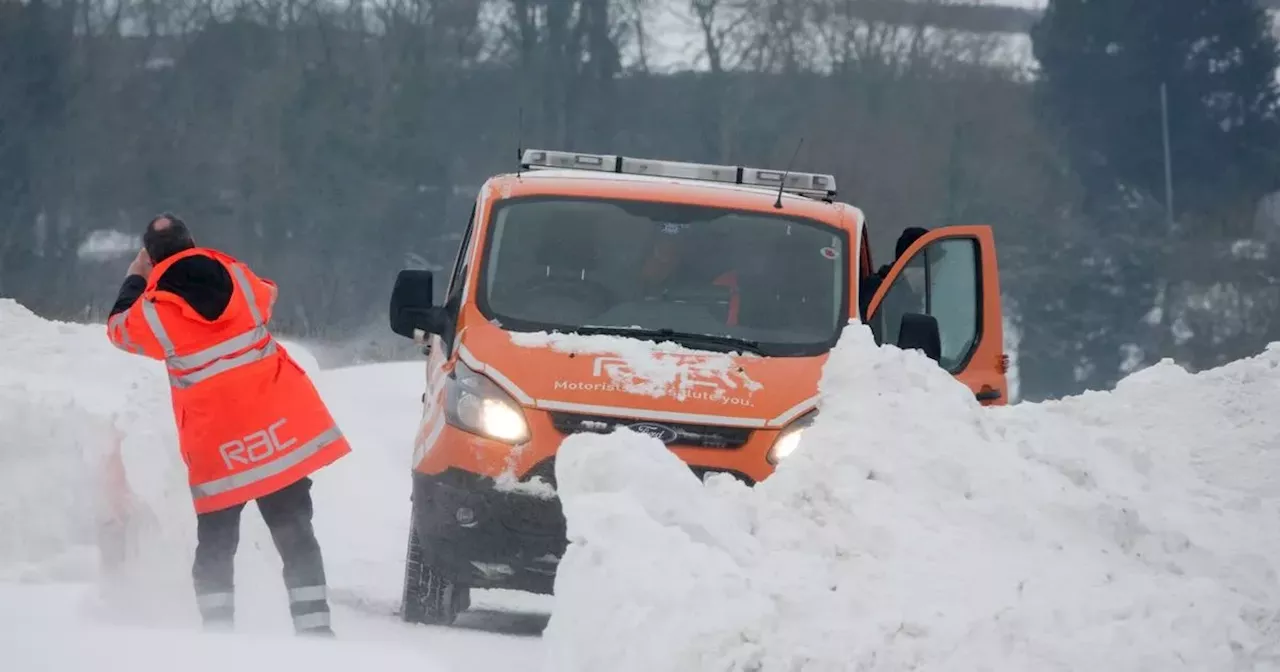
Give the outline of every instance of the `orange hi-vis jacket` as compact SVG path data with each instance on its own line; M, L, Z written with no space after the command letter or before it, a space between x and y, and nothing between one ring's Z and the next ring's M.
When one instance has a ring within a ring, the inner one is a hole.
M188 468L189 482L197 514L219 510L273 493L330 464L351 451L349 445L309 378L267 330L277 287L230 256L205 248L193 248L171 256L151 270L144 293L132 306L108 320L108 337L121 350L166 362L181 453ZM176 260L201 254L219 261L232 276L233 293L224 313L212 321L204 318L176 294L156 288L157 280Z

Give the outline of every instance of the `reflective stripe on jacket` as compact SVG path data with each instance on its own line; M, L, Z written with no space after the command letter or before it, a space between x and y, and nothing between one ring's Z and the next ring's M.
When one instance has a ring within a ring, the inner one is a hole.
M275 284L261 278L232 257L203 247L173 255L152 270L144 294L127 310L108 320L108 337L121 350L166 362L181 453L187 467L192 496L198 514L250 501L290 485L350 452L350 448L308 376L267 330L276 291ZM224 265L233 280L234 292L224 312L214 320L204 318L176 294L155 288L157 280L172 263L192 255L207 255Z

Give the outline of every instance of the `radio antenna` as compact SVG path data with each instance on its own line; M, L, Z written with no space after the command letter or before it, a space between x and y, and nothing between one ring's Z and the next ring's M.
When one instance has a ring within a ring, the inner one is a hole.
M791 168L803 142L803 137L801 137L783 174L774 207L777 209L782 209L782 196L786 180L789 175L790 168Z
M523 108L521 105L518 109L517 149L517 168L516 175L518 179L521 175L523 156L522 136L523 134Z

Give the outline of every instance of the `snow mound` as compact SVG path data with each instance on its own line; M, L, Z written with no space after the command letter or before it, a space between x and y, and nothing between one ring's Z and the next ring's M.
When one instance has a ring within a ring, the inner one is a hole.
M348 671L356 668L432 670L510 669L536 656L541 644L536 638L409 626L398 619L411 482L406 476L426 377L421 361L320 371L308 350L288 344L289 353L309 371L353 448L353 454L314 475L315 528L322 550L338 642L294 639L278 552L256 506L245 507L235 562L236 636L202 635L189 571L196 541L195 518L181 461L163 363L116 351L107 340L105 326L58 323L41 319L13 301L0 299L0 500L0 671L86 669L150 672L181 667L199 669ZM473 595L473 610L459 621L463 628L524 631L542 624L538 614L505 612L549 611L541 597L482 590Z
M1094 393L1050 403L983 409L970 391L918 353L876 346L864 326L850 325L823 373L821 415L773 477L751 489L726 476L702 482L656 440L623 429L610 436L580 435L565 440L558 456L557 475L571 542L557 575L555 611L546 632L550 669L563 670L1047 670L1228 670L1280 665L1277 569L1280 553L1280 413L1280 348L1194 376L1166 362L1128 378L1112 393Z
M0 506L0 581L91 581L101 588L101 612L117 622L191 622L196 616L191 599L189 570L195 534L194 514L177 440L164 364L116 350L107 339L105 325L67 323L43 319L11 299L0 299L0 428L0 491L5 493ZM315 358L295 344L284 343L287 350L310 374L319 370ZM259 520L256 526L246 525L244 544L271 544Z
M86 411L69 395L28 389L4 379L0 385L0 462L3 466L4 497L0 501L0 557L0 578L28 578L34 573L60 574L82 572L97 561L89 552L96 541L96 532L106 495L85 465L105 462L107 450L104 438L110 426L100 417ZM47 476L51 472L65 474L56 488L49 487Z

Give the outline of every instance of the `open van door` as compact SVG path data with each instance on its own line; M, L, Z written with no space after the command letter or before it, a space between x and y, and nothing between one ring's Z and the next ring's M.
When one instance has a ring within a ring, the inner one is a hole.
M878 344L892 343L901 347L922 349L941 366L973 390L978 400L985 405L1004 405L1008 395L999 281L993 232L989 226L972 225L940 228L931 231L917 240L896 260L868 305L866 320Z

